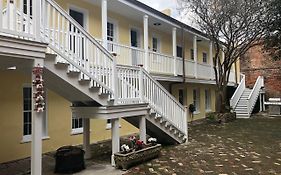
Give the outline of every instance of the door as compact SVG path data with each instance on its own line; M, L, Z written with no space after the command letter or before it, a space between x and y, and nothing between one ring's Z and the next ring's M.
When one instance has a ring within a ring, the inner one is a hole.
M73 35L75 36L70 36L70 50L72 50L74 54L80 58L80 59L84 60L85 53L84 52L84 38L80 37L79 35L77 36ZM80 12L70 9L69 12L70 16L83 27L85 27L84 24L84 14ZM77 29L70 26L70 32L77 33Z
M140 46L139 39L139 34L137 30L131 29L131 46L137 48ZM140 63L139 58L139 51L136 49L132 49L132 54L131 52L132 58L132 65L138 65Z

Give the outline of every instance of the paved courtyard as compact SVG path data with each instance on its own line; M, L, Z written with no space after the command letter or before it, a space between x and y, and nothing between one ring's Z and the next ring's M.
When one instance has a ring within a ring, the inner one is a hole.
M194 126L190 126L189 134L190 143L182 145L166 147L162 151L161 157L145 164L134 167L127 172L126 175L147 174L172 175L197 175L201 174L212 175L256 175L260 174L265 175L276 174L281 175L281 117L270 118L268 117L256 117L249 119L241 119L231 123L220 126L202 124Z
M269 117L257 116L250 119L240 119L234 122L223 125L212 125L204 123L191 125L189 131L189 143L175 146L164 147L159 158L132 168L127 171L117 170L110 166L110 141L100 144L96 144L92 145L93 155L93 159L86 162L87 169L76 175L119 175L123 174L130 175L152 174L165 175L199 175L203 174L210 175L269 175L274 174L281 175L281 117ZM29 174L30 163L28 159L24 159L7 164L0 164L0 175L18 175ZM53 152L43 156L43 165L44 175L53 175L54 163Z

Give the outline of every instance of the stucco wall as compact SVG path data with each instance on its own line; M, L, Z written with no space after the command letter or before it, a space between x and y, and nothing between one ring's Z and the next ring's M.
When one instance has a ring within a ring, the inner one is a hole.
M22 143L23 135L23 86L30 83L31 76L29 76L17 71L0 71L0 80L1 84L0 89L0 116L1 120L0 125L0 136L1 140L0 149L0 163L22 158L30 156L31 147L30 143ZM49 139L43 140L43 152L55 151L59 147L65 145L73 145L82 144L82 135L71 135L71 114L70 105L72 104L57 94L47 89L47 115L48 133ZM91 119L91 131L90 135L91 139L91 143L111 138L111 130L106 130L106 120ZM138 132L138 130L130 124L123 120L121 120L120 135L126 135Z

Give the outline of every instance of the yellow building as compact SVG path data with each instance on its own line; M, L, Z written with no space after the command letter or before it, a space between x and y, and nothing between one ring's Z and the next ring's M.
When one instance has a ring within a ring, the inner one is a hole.
M185 107L194 104L196 108L194 119L200 119L205 117L207 112L215 111L215 84L212 59L213 55L212 43L203 33L137 1L125 0L112 1L102 0L89 0L85 1L69 0L33 0L27 1L15 0L13 1L0 1L0 77L0 109L1 125L0 163L32 156L32 173L41 175L41 153L53 151L64 145L76 145L84 143L87 155L88 144L113 138L113 153L119 151L119 136L140 132L141 139L145 139L146 133L158 137L160 141L166 139L172 142L181 143L187 139L187 121L191 117ZM44 67L43 77L45 90L45 112L34 112L34 101L33 94L37 89L31 84L34 79L32 67ZM237 76L239 81L240 73L233 70L230 74L230 86L235 86Z

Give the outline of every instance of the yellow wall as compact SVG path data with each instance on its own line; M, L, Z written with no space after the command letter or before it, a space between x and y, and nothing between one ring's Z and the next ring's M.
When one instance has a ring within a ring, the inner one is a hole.
M185 83L183 84L176 84L172 86L172 93L178 100L179 98L179 89L184 89L185 95L185 100L184 98L185 104L183 105L188 106L193 103L193 90L195 89L199 89L200 91L200 103L199 108L200 106L199 113L195 113L194 118L194 120L205 118L206 114L205 105L205 89L210 89L211 95L211 111L206 111L208 112L215 111L215 85L198 84L192 83ZM188 121L190 121L190 114L188 114Z
M23 91L22 89L24 84L30 83L30 76L23 75L21 72L15 71L0 71L0 80L1 84L0 89L0 116L1 120L0 125L0 136L1 140L0 147L0 163L22 158L30 156L30 149L31 151L30 143L22 143L23 125L23 96L22 98ZM82 135L71 135L71 117L70 102L61 97L50 90L47 90L47 101L48 135L50 138L43 141L43 152L55 151L59 147L65 145L73 145L82 144ZM111 131L105 129L106 125L106 120L91 119L91 143L111 138ZM138 129L137 129L122 119L121 122L120 135L126 135L138 132Z

